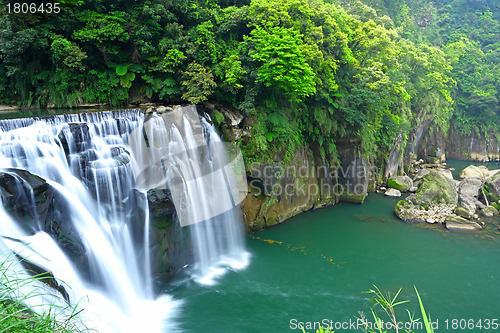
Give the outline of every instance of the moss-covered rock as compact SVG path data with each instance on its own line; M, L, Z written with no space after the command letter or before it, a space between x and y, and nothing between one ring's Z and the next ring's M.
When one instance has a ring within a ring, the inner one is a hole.
M413 188L413 182L410 177L406 176L395 176L397 177L392 177L387 180L387 185L388 187L396 189L402 192L407 192L412 186Z
M409 222L425 222L432 223L439 222L443 223L446 217L454 212L457 206L458 198L456 190L452 181L439 172L433 171L423 177L423 182L415 194L411 195L404 200L399 201L395 207L394 212L401 220Z
M457 192L455 186L452 181L440 173L435 171L431 171L430 173L425 176L423 182L417 191L415 196L417 204L424 203L428 204L435 203L451 205L457 205L458 197Z
M468 210L462 207L458 207L455 209L455 213L456 215L467 219L472 217Z

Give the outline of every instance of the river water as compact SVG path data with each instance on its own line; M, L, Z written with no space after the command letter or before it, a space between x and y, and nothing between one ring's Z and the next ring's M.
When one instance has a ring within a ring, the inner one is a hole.
M400 300L409 299L410 303L401 305L400 318L401 323L408 322L407 308L421 318L413 285L418 288L427 311L437 325L438 332L493 332L484 328L487 320L500 319L500 284L500 233L497 229L500 224L499 219L487 220L488 227L480 233L468 233L452 232L436 226L400 222L391 211L398 200L371 193L363 205L341 204L330 208L304 213L279 226L250 235L247 239L247 249L252 253L252 262L246 270L233 272L223 276L215 286L198 285L183 277L174 282L168 293L184 301L179 319L181 328L187 332L302 332L295 328L299 322L332 321L334 325L356 321L360 311L370 314L370 295L364 293L375 285L382 290L394 293L402 286ZM484 327L460 331L460 322L453 320L470 319ZM338 328L335 332L362 332L344 325L345 329Z

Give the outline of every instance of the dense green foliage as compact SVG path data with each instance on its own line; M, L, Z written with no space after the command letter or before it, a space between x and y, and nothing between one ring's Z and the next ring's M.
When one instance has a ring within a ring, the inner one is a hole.
M384 159L399 134L406 138L410 129L423 119L432 119L432 129L446 132L451 122L464 133L498 131L500 87L500 36L499 11L494 0L371 0L355 1L311 0L198 0L181 1L161 0L134 1L122 0L111 1L95 0L66 2L59 14L6 14L6 0L1 0L0 37L0 102L39 107L70 107L85 103L104 103L115 106L146 102L168 103L214 101L232 105L253 117L252 137L246 146L247 157L261 159L283 151L289 157L295 148L307 144L317 145L322 156L336 157L336 144L341 139L360 144L371 157Z

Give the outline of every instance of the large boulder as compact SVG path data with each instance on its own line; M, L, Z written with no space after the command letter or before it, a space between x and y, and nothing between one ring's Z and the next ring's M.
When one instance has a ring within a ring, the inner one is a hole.
M430 223L439 222L443 223L446 217L454 212L458 202L458 196L453 182L442 174L436 171L432 171L423 177L423 181L416 193L411 195L404 200L399 201L394 209L395 213L401 220L409 222L428 222Z
M469 177L471 178L466 178L461 181L458 186L458 206L466 209L471 216L476 213L478 199L482 188L483 183L481 179L474 177Z
M462 217L455 215L451 214L446 217L445 222L446 228L450 230L471 231L477 231L482 229L482 227L478 224L474 222L468 220Z
M396 189L402 192L407 192L412 186L413 188L413 182L411 178L407 176L396 176L388 179L387 184L388 187Z
M485 183L485 190L487 194L490 201L500 201L500 171L484 181L486 182Z
M28 235L32 235L39 231L43 231L51 235L72 261L85 272L88 272L88 262L85 255L85 247L81 241L78 232L68 218L71 213L68 209L69 204L65 198L48 183L44 179L25 170L13 169L5 169L0 175L0 195L5 208L8 213Z
M472 177L479 178L485 178L490 176L490 170L485 166L477 166L471 165L463 169L459 175L461 179Z

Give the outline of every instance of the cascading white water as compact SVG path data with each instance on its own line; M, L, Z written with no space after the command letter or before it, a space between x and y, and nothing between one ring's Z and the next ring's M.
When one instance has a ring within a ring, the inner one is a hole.
M23 193L23 219L0 207L0 259L12 258L13 253L50 272L65 285L66 292L43 285L25 286L25 293L34 287L48 289L47 294L30 300L34 304L63 304L65 300L82 307L86 325L100 332L126 333L146 330L151 333L162 332L173 327L173 317L180 303L165 295L158 296L153 293L149 252L149 222L146 189L165 187L171 192L180 224L189 228L195 261L193 275L201 283L209 284L229 267L239 269L248 265L249 255L244 248L241 216L237 207L247 193L241 158L229 158L214 128L204 119L200 119L194 106L179 108L162 116L154 115L145 122L141 111L105 112L0 121L0 176L5 175L17 189L11 192ZM29 181L45 184L44 179L53 192L51 202L57 202L55 211L36 212L40 193L35 193ZM37 216L53 214L58 222L47 222ZM15 269L27 275L25 267L15 260ZM12 200L11 193L1 192L4 202Z
M142 124L143 118L139 111L129 111L118 114L108 112L58 116L42 119L13 120L0 122L0 170L21 181L15 169L26 170L47 180L65 209L64 218L76 231L78 240L84 248L89 272L76 268L77 264L68 258L56 240L48 234L40 223L22 227L21 222L12 217L1 206L0 213L0 249L3 259L12 257L12 252L47 270L66 284L69 300L73 304L81 303L84 310L85 323L99 332L138 332L147 328L148 332L163 332L168 326L166 319L173 314L178 304L165 295L157 297L153 295L150 272L148 230L149 218L137 222L137 214L130 213L141 203L145 203L145 192L136 191L129 161L128 133ZM55 291L55 296L49 300L32 299L31 302L54 303L62 301ZM137 238L133 229L142 229L144 237ZM22 265L16 264L17 269L23 270ZM147 207L138 207L147 212ZM35 198L29 195L34 204Z
M228 159L227 146L223 145L213 126L198 116L195 105L177 108L162 115L153 114L144 125L144 131L137 131L131 135L131 141L133 168L139 184L145 188L165 186L170 190L181 225L189 228L192 242L195 260L193 275L198 282L205 284L213 284L215 277L222 274L226 271L225 267L240 269L248 265L249 255L244 248L244 234L242 228L241 214L237 206L247 194L245 171L241 155L235 155L239 158ZM144 133L147 137L147 146L144 140Z

